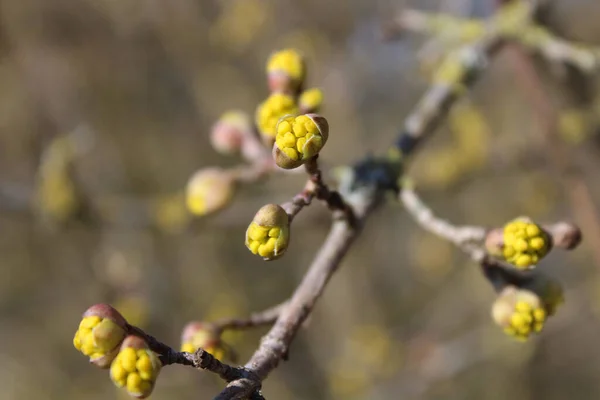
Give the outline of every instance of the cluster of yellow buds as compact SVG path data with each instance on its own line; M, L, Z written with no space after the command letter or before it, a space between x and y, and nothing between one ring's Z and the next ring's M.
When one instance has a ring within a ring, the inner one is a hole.
M126 327L127 323L123 316L116 310L109 305L105 304L98 304L91 307L84 312L82 319L73 339L74 347L89 358L90 362L102 368L107 368L118 353L120 344L124 339L126 335Z
M262 207L256 214L247 229L245 241L246 246L252 253L261 257L265 260L274 260L282 256L288 247L290 238L290 227L289 218L286 212L281 206L274 204L269 204Z
M110 377L117 387L124 388L132 396L138 398L145 398L151 394L162 364L158 357L149 347L145 340L136 336L127 336L128 324L124 317L114 308L106 304L96 304L85 311L73 340L74 347L79 351L90 358L90 362L101 368L110 368Z
M181 351L184 352L193 353L201 348L209 353L219 360L222 361L226 354L226 347L223 343L219 332L213 324L195 321L187 324L183 331L181 341Z
M517 219L510 222L504 226L503 237L503 247L502 254L505 260L519 268L524 269L530 268L538 263L549 251L551 247L551 242L549 234L544 231L540 226L527 219Z
M263 139L267 144L271 144L276 134L276 126L278 121L283 117L287 115L296 115L299 111L295 100L293 96L282 93L274 92L262 103L258 107L256 113L256 121L258 129Z
M535 293L531 291L523 289L519 289L513 286L507 286L499 295L492 308L492 316L495 322L504 329L505 333L519 340L526 340L534 333L538 333L542 330L548 314L544 304L540 297Z
M110 375L112 380L117 387L126 389L129 395L140 399L148 397L152 391L161 368L162 364L157 355L149 349L148 345L142 338L135 336L128 336L123 342L119 353L111 364L110 371Z
M188 210L194 215L201 216L215 212L226 206L230 201L233 195L235 187L235 183L232 175L224 169L215 167L202 169L198 171L192 176L188 182L186 192L186 202Z
M311 88L301 93L298 100L299 104L300 113L315 113L321 108L323 101L324 96L322 90L318 88Z
M271 92L281 92L294 94L300 89L304 82L306 75L306 70L304 57L297 51L293 49L285 49L273 53L268 59L266 67L269 88Z
M275 144L273 148L273 155L277 165L282 168L287 169L297 168L306 161L318 154L325 144L328 138L328 124L326 119L316 114L307 114L295 117L289 116L282 118L277 125L277 132Z
M269 59L266 67L270 93L269 97L259 105L256 111L256 122L257 128L264 141L268 146L272 146L276 135L276 126L279 120L285 116L317 112L323 103L323 94L320 89L314 88L303 91L304 82L306 78L306 70L304 58L299 52L293 49L285 49L273 53Z

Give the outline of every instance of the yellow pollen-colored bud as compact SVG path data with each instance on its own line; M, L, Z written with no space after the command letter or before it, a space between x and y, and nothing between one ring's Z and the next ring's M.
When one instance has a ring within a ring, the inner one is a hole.
M283 117L287 115L294 115L298 113L298 108L295 99L291 96L281 93L272 93L265 101L258 106L256 114L256 124L260 133L265 140L273 140L277 133L277 122Z
M266 68L269 80L269 87L272 92L295 92L302 84L306 75L304 58L299 52L293 49L286 49L273 53L268 60Z
M76 349L86 356L90 357L90 362L102 368L108 368L116 355L120 344L125 337L126 333L124 329L126 322L122 316L113 308L104 304L98 304L91 307L85 312L73 339L73 344Z
M278 166L282 168L289 169L297 168L309 159L317 155L326 143L328 136L328 125L325 119L315 114L307 114L309 115L292 116L288 116L281 119L277 127L277 133L273 150L273 155Z
M144 398L151 394L156 379L160 371L162 365L156 354L149 350L145 341L138 337L130 336L124 341L119 353L113 362L111 368L111 378L117 387L124 387L130 395L139 398Z
M547 254L551 246L549 235L537 225L526 220L516 220L509 223L504 227L502 255L509 262L521 269L531 268L542 258Z
M314 88L305 91L301 94L299 100L299 104L301 111L305 113L312 112L317 112L321 108L323 101L323 93L319 88Z
M192 176L188 182L186 190L186 202L188 210L194 215L201 216L215 212L225 207L232 199L235 187L235 183L232 176L225 170L218 168L206 168L198 171Z
M245 243L247 247L252 253L260 256L267 260L272 260L281 256L287 248L289 241L289 218L285 210L278 205L271 204L262 207L257 213L247 229Z

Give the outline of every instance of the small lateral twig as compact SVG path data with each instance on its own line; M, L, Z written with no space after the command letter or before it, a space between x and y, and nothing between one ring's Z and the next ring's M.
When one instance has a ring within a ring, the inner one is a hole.
M330 210L334 212L339 212L352 226L356 221L356 219L352 207L346 202L338 191L330 189L328 185L323 181L322 172L317 163L318 155L305 162L305 171L309 174L313 187L312 189L316 198L325 202Z
M283 309L288 304L285 302L260 312L254 313L245 318L223 318L212 323L219 333L227 330L239 330L262 326L273 324L277 320Z
M176 364L202 369L216 374L223 379L228 382L244 378L252 377L252 373L240 367L234 367L220 361L211 354L201 348L194 353L182 352L177 351L147 333L140 328L127 323L126 328L128 334L137 336L143 339L147 343L149 348L158 355L161 362L164 366Z

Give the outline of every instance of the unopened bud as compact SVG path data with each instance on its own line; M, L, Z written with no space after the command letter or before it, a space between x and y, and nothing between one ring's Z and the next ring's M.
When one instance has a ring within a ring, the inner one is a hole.
M304 81L306 74L305 62L303 56L297 51L293 49L285 49L272 54L268 60L266 68L268 77L268 84L271 92L281 92L293 94L301 87Z
M290 236L289 216L281 206L274 204L269 204L264 206L258 211L247 229L245 243L248 249L254 254L261 256L265 260L273 260L282 256L288 247Z
M235 187L235 183L231 174L220 168L206 168L198 171L192 176L188 182L186 192L186 202L188 210L194 215L201 216L215 212L225 207L230 201L233 195Z
M282 168L287 169L297 168L319 153L326 143L328 138L329 127L326 119L318 114L308 114L295 117L289 116L282 118L277 125L277 132L275 145L273 148L273 156L277 165Z
M213 147L216 151L225 154L233 154L239 151L246 136L251 134L252 130L252 125L249 117L246 113L239 111L229 111L222 115L212 128L210 136L210 140Z
M83 354L89 357L90 362L102 368L107 368L116 356L120 345L126 335L126 330L127 322L119 312L109 305L105 304L96 304L84 312L81 322L75 334L73 341L74 347Z
M146 342L142 338L135 336L128 336L123 342L119 353L112 363L110 370L111 379L116 386L120 388L124 388L131 396L141 399L148 397L152 392L157 378L162 367L162 363L156 354L151 350Z
M209 353L219 360L223 360L225 354L225 350L219 332L213 324L196 321L188 323L183 331L181 341L182 342L181 351L186 352L193 353L201 348Z

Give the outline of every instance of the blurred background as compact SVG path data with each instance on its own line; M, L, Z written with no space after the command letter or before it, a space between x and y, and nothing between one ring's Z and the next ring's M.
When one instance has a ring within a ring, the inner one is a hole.
M177 348L182 327L189 321L249 314L285 300L297 285L329 228L328 212L317 203L294 221L292 243L285 258L265 264L243 247L244 232L255 211L265 203L288 201L303 185L304 176L275 176L254 185L240 187L229 209L182 227L189 221L177 197L194 171L210 165L233 166L241 159L216 154L207 137L213 122L229 108L253 111L267 95L264 65L272 50L295 46L308 57L308 85L322 88L325 94L323 113L331 125L330 142L320 157L327 167L350 163L369 152L383 152L399 130L402 121L429 83L430 60L422 58L424 38L409 34L389 43L381 41L381 26L405 6L472 17L490 14L494 0L391 1L239 0L0 0L0 378L0 399L107 399L128 397L112 385L107 372L93 367L73 348L72 339L83 311L93 303L110 302L132 322ZM597 209L600 204L600 108L593 79L535 60L549 98L556 107L558 141L566 157L559 163L549 155L537 118L510 61L502 51L472 92L458 103L447 122L416 156L409 172L425 200L440 214L457 223L496 226L523 214L539 221L574 220L583 227L584 244L572 253L553 252L541 265L564 284L566 302L539 337L522 344L505 336L489 317L495 294L476 266L451 245L421 230L394 201L375 213L293 346L289 361L282 364L263 385L266 399L566 399L597 399L600 388L600 323L599 225ZM60 224L50 222L33 194L49 177L43 166L66 136L76 141L74 161L68 168L78 183L77 189L58 179L53 196L67 209L90 203L103 210L103 219L81 206L76 218ZM600 4L593 0L555 0L545 17L554 31L567 38L600 45ZM175 366L163 369L152 399L210 399L223 387L213 375ZM245 363L267 328L224 336Z

